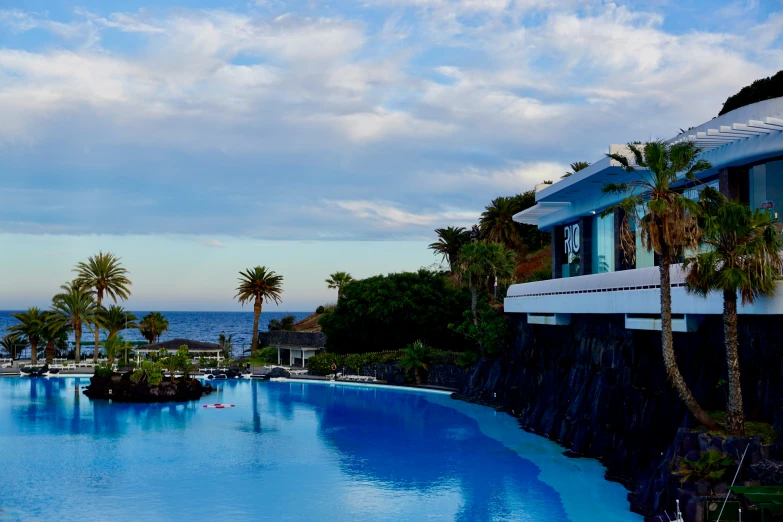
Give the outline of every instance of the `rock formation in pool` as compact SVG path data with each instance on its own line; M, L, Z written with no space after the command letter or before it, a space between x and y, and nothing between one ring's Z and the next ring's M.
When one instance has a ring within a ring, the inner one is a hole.
M119 402L134 402L143 403L166 402L182 402L199 399L203 396L212 392L213 388L209 383L203 384L198 379L186 378L175 379L165 378L157 385L151 385L147 380L131 381L132 373L128 372L123 374L115 374L111 376L95 375L90 379L90 384L83 393L92 399L109 399Z

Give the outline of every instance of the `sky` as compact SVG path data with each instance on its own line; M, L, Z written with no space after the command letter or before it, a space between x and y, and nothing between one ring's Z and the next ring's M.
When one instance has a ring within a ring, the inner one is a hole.
M439 261L427 248L437 227L472 225L491 198L526 191L542 181L559 179L572 161L598 161L612 143L670 137L717 115L725 99L745 85L783 69L783 4L780 0L611 2L584 0L376 0L343 1L85 0L3 0L0 4L0 310L46 305L58 286L71 278L72 265L101 249L120 255L134 283L130 309L195 310L241 310L233 298L238 271L263 264L285 276L283 304L268 309L306 311L337 297L323 282L330 272L343 269L358 277L424 267Z

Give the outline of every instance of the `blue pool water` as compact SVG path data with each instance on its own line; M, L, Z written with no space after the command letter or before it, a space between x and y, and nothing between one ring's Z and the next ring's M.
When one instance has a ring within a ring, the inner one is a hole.
M454 401L446 394L345 384L241 381L219 383L223 390L196 403L173 405L128 405L89 400L77 387L89 384L86 378L35 379L7 377L0 381L0 521L67 520L195 520L420 521L639 522L628 510L623 487L603 480L603 469L596 461L566 459L557 444L521 431L513 418L488 408ZM235 403L235 409L203 409L203 403Z

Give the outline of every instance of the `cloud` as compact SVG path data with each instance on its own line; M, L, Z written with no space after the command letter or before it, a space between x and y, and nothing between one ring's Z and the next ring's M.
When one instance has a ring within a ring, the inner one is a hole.
M590 0L457 0L376 0L355 4L257 2L246 9L140 9L129 13L97 9L54 15L17 9L0 10L0 30L6 36L0 52L0 161L13 176L0 176L0 231L44 233L171 233L221 237L233 235L300 240L384 239L427 235L436 226L472 223L492 197L527 191L544 179L558 180L571 161L600 159L610 143L675 135L679 128L699 124L716 115L726 97L752 81L783 68L783 14L748 3L724 3L719 6L743 11L743 29L703 25L685 31L671 28L680 8L663 2L657 10Z
M216 239L212 238L206 238L208 239L203 239L199 242L206 246L218 248L225 248L225 245L220 241Z

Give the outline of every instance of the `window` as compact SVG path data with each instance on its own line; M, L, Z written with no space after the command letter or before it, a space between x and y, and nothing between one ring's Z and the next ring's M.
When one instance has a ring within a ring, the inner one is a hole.
M592 269L593 273L606 273L615 271L615 261L616 249L619 247L615 238L614 218L614 214L609 214L605 217L597 216L593 218L593 237L594 245L592 253Z

